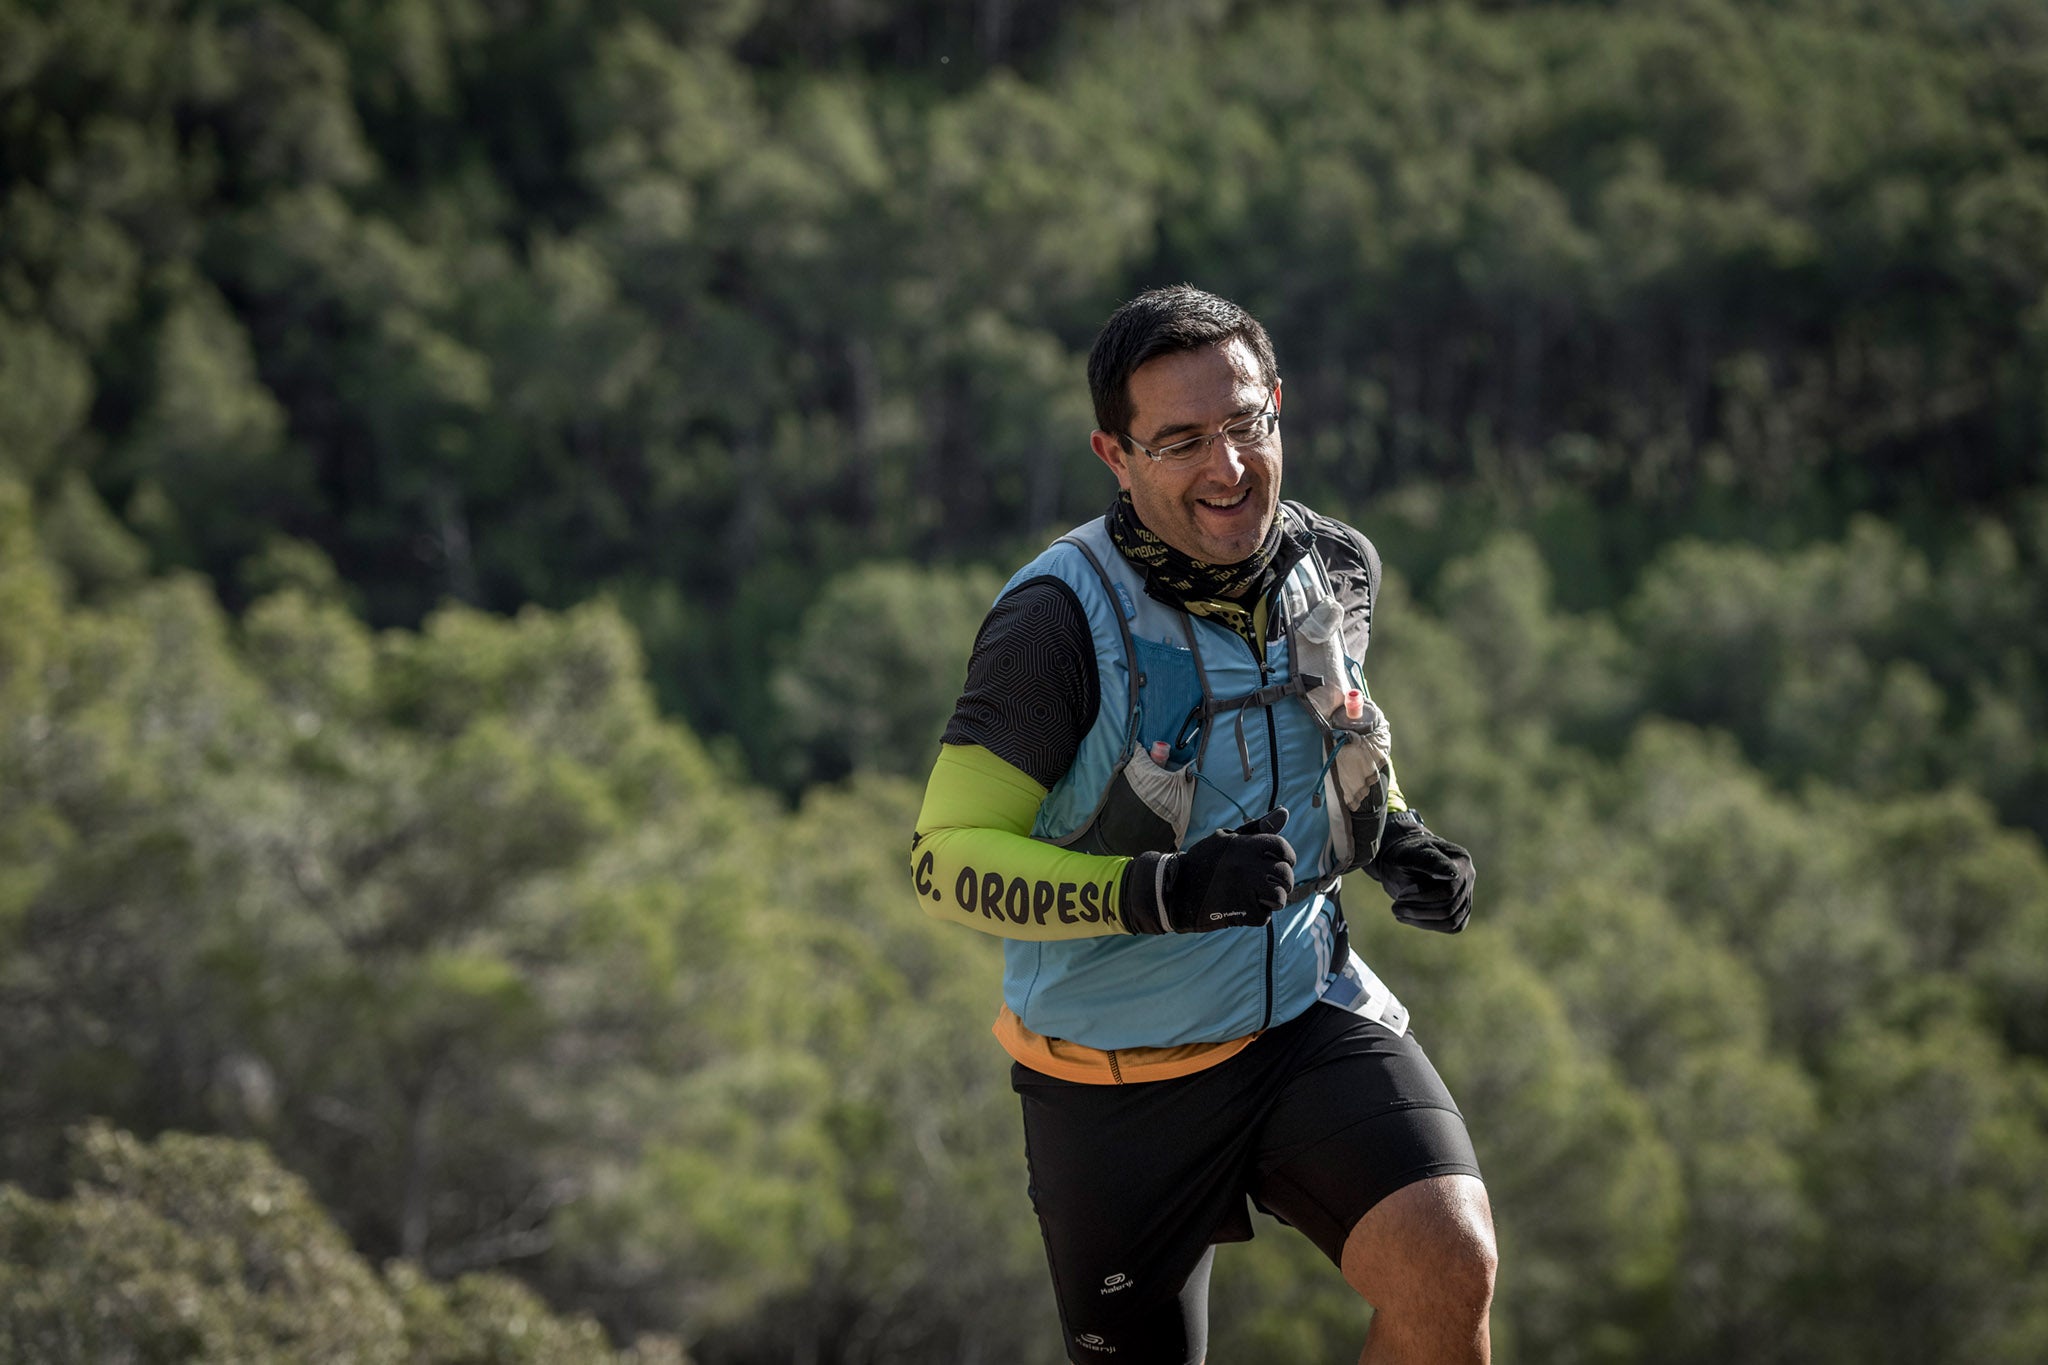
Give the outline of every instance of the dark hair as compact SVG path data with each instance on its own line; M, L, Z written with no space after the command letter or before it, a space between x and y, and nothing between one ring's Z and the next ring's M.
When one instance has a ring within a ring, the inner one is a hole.
M1240 339L1249 347L1259 366L1261 382L1269 390L1277 381L1277 368L1270 338L1261 324L1238 305L1186 284L1145 291L1118 308L1103 326L1090 351L1087 372L1098 427L1123 439L1134 414L1128 387L1130 376L1145 363L1159 356L1187 352Z

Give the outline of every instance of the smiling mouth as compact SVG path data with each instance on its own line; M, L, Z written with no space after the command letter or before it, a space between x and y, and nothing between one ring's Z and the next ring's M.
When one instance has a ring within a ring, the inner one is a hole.
M1235 496L1219 498L1209 498L1197 499L1202 505L1217 510L1232 510L1242 503L1249 495L1249 488L1237 492Z

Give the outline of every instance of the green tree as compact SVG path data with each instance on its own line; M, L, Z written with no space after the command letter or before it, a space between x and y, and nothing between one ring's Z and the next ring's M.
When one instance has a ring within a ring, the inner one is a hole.
M2048 1233L2048 1194L2040 1176L2048 1157L2048 1091L2040 1065L2011 1068L1992 1040L1937 996L1904 1003L1895 1027L1859 1020L1826 1059L1826 1124L1810 1170L1818 1208L1832 1230L1829 1255L1811 1264L1806 1302L1816 1310L1792 1328L1810 1352L1915 1354L1930 1358L2017 1361L2034 1358L2044 1346L2043 1284L2036 1272Z
M773 687L779 715L773 741L788 754L788 771L802 783L835 778L855 770L920 777L927 773L964 679L964 664L978 627L1002 583L988 570L925 570L905 565L869 564L836 577L806 612L792 641L788 660L775 674Z
M614 1352L591 1320L557 1318L532 1294L500 1276L471 1276L443 1288L401 1262L380 1274L354 1253L301 1181L283 1170L256 1144L172 1134L147 1144L116 1130L96 1126L78 1134L74 1187L60 1200L41 1200L0 1184L0 1361L59 1365L123 1358L175 1362L245 1359L282 1362L409 1362L413 1365L468 1365L563 1362L573 1365L683 1365L675 1343L649 1338L627 1353Z

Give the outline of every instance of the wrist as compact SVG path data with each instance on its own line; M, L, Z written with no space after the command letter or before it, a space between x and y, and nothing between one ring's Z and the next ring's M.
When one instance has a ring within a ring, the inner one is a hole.
M1174 932L1166 907L1166 896L1172 882L1174 855L1146 851L1132 858L1126 868L1119 896L1120 919L1126 932L1141 935L1154 935Z

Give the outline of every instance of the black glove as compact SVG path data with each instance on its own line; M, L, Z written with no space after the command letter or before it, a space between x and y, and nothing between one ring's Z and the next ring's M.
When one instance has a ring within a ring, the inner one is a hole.
M1286 904L1294 884L1294 848L1279 832L1289 817L1285 807L1277 808L1233 831L1217 830L1180 854L1143 853L1134 858L1126 872L1120 899L1125 929L1138 934L1185 933L1266 924Z
M1365 868L1393 898L1393 915L1404 924L1453 934L1464 928L1471 911L1475 869L1468 851L1428 830L1413 811L1389 814L1378 854Z

